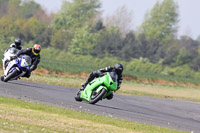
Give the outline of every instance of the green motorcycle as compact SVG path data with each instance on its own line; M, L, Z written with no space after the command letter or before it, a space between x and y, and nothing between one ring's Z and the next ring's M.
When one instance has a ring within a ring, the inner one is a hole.
M80 90L77 94L77 96L75 96L75 100L78 101L85 101L91 103L89 104L94 104L98 102L100 100L104 99L109 96L112 92L117 90L117 81L118 77L116 73L114 72L107 72L106 74L98 78L96 78L87 84L87 85L84 90Z

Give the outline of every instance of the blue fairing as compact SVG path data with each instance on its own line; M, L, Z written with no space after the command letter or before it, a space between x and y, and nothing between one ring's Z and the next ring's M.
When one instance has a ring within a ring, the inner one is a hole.
M22 67L21 68L22 60L23 56L21 56L18 61L20 63L17 63L17 64L20 69L20 70L24 71L28 71L30 68L30 66Z
M32 64L30 64L26 66L23 66L22 68L22 60L23 56L18 57L16 60L15 58L15 63L14 67L9 70L9 74L10 73L16 69L18 68L21 72L20 73L23 72L25 72L29 70L30 69L30 65ZM19 73L18 73L18 74L19 74Z

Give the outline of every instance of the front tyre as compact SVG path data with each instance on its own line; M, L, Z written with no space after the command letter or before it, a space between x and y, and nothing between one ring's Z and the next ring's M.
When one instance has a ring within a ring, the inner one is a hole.
M16 69L14 70L5 77L4 77L3 81L6 82L8 81L16 75L18 74L16 73L20 72Z
M4 76L1 76L1 81L4 81Z
M88 102L91 104L95 104L96 103L103 98L103 97L106 93L106 89L104 88L97 93L95 92L97 91L93 91L91 98L92 99Z

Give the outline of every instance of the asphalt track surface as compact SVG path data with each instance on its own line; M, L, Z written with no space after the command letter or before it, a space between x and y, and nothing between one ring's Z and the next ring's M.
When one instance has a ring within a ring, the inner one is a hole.
M73 99L78 89L74 88L59 86L43 84L25 81L18 80L16 81L10 81L6 83L0 81L0 96L12 97L15 98L39 103L67 108L95 114L98 114L110 117L123 119L135 122L145 123L158 126L165 127L182 131L190 132L193 131L193 133L200 133L200 103L195 103L191 101L180 101L149 97L137 96L114 95L114 97L112 100L108 100L104 99L105 100L100 101L94 105L91 105L85 102L78 102Z

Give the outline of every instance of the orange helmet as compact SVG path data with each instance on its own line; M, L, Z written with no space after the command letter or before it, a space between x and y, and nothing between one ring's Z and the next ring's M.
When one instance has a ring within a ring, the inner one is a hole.
M36 44L35 44L32 49L32 53L35 55L38 55L40 53L41 47L40 45Z

